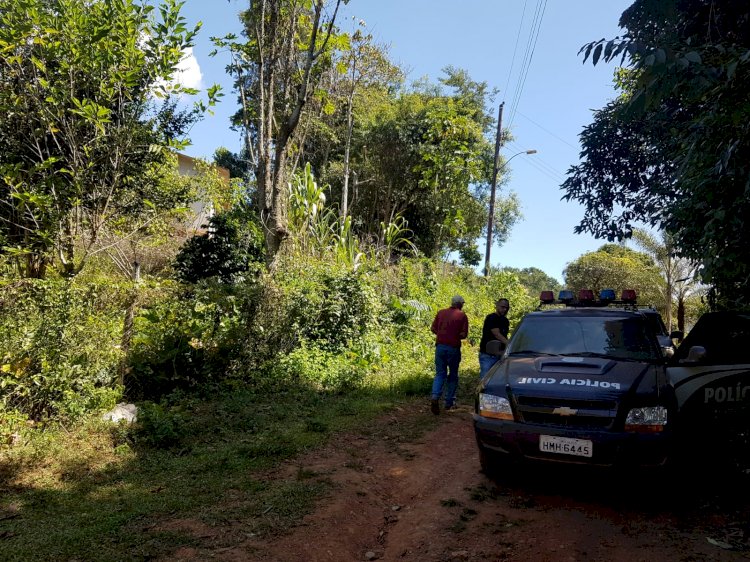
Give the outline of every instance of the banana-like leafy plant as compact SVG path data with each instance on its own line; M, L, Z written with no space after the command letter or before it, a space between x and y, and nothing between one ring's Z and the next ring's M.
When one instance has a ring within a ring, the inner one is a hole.
M289 208L289 226L294 247L299 251L319 257L330 255L338 262L347 264L355 269L363 263L366 254L362 249L363 243L352 230L352 221L350 216L341 218L335 208L325 208L325 188L317 184L309 163L307 163L302 174L296 176L289 184L290 201ZM410 239L411 232L405 218L400 215L387 224L381 221L381 235L368 253L372 259L389 260L396 252L417 253L417 249Z

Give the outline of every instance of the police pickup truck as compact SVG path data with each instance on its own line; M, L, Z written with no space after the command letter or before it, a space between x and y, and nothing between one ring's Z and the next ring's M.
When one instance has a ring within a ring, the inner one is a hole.
M750 415L750 315L722 313L704 315L674 354L655 334L652 321L636 305L635 292L626 290L618 302L611 291L604 291L596 301L590 291L581 291L576 300L569 291L563 291L556 302L550 292L543 292L540 309L523 317L502 357L481 381L473 417L482 468L490 473L502 457L600 465L660 466L677 452L712 463L719 451L737 458L743 456L749 469Z
M624 291L622 300L616 301L612 291L604 291L596 301L590 291L580 291L577 301L569 291L563 291L556 302L550 291L542 293L542 304L554 306L527 314L516 329L502 358L482 380L475 406L474 425L483 469L489 473L503 455L531 459L606 465L620 464L661 465L668 455L676 406L674 390L667 380L665 369L665 355L648 320L636 307L634 291Z

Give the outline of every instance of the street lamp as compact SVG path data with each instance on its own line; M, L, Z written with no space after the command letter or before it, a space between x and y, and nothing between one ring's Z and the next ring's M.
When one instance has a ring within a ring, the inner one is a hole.
M499 146L495 154L489 208L486 245L484 273L485 277L489 276L490 266L490 258L492 242L492 236L496 190L497 178L499 171L498 167L499 153ZM503 165L503 169L507 166L512 159L519 155L524 154L530 155L538 153L536 149L521 151L508 158Z

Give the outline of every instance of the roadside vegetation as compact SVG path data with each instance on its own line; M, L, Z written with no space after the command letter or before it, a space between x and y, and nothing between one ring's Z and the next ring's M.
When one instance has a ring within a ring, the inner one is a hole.
M301 472L293 485L272 483L266 476L297 454L323 443L335 432L354 428L376 432L378 415L394 407L416 409L414 434L434 425L425 407L433 375L433 337L428 329L435 312L461 293L471 326L462 364L465 382L474 376L482 321L500 295L511 300L510 327L536 305L539 290L563 288L541 269L494 269L485 277L477 274L493 166L493 92L460 69L447 67L438 81L406 85L404 73L364 29L346 35L335 24L337 1L251 3L243 18L248 36L215 38L216 52L235 80L240 107L234 121L246 143L238 154L218 147L213 163L198 162L191 175L179 175L174 154L189 144L188 131L222 95L216 86L202 93L181 87L174 79L178 63L200 29L187 29L177 1L165 0L156 10L146 2L0 0L0 301L0 559L112 559L155 558L191 543L191 535L162 524L186 516L208 525L232 519L247 521L246 533L263 533L285 528L326 492L326 483ZM642 235L639 252L611 243L568 264L564 286L572 288L635 288L665 312L682 305L681 324L701 311L698 253L693 247L675 270L681 236L655 241ZM495 207L495 244L503 244L521 215L515 194L502 191L502 177ZM138 404L137 424L103 423L102 414L124 400ZM199 230L188 228L196 204L212 211ZM719 295L727 296L733 285L723 279ZM465 383L463 400L471 400L471 384ZM229 170L229 182L218 173L217 165Z
M191 517L210 525L233 518L246 520L248 534L281 530L302 515L327 488L318 481L308 481L303 474L291 488L267 481L264 475L297 454L323 443L334 432L354 428L378 431L373 425L378 415L396 406L420 410L424 429L433 426L426 407L432 376L433 342L428 328L432 315L456 293L464 294L472 321L470 340L478 344L481 318L497 294L508 294L520 312L534 303L514 276L499 274L486 282L469 269L409 258L389 267L364 259L356 269L330 255L324 259L292 253L277 273L248 274L245 280L226 285L212 279L190 284L166 280L142 288L123 388L116 384L121 362L122 291L82 280L31 281L14 285L14 298L4 306L3 357L22 351L28 359L3 372L5 406L2 422L1 484L3 491L0 523L9 559L62 558L106 559L157 556L192 540L177 530L159 527L160 521ZM139 423L129 426L99 421L100 415L124 395L139 404ZM476 347L467 347L463 366L464 402L471 401L471 382L476 374ZM9 334L26 334L23 342Z

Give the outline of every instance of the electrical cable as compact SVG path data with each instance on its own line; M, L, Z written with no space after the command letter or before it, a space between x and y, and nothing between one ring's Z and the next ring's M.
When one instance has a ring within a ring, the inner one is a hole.
M515 105L519 92L522 77L524 73L526 65L528 61L528 57L530 50L530 46L533 39L534 31L537 22L542 0L537 0L537 4L531 20L529 33L519 71L513 94L509 106L509 115Z
M519 25L513 53L511 65L505 87L503 91L503 100L505 99L512 74L515 62L516 54L525 16L526 7L527 7L528 0L525 0Z
M512 126L525 84L532 61L540 32L548 0L540 0L538 5L541 9L536 25L536 32L533 39L533 43L531 43L531 49L523 75L519 85L510 117L509 126ZM533 28L530 37L534 34Z
M519 95L519 90L528 60L535 29L540 11L541 3L544 0L537 0L537 2L535 10L531 20L529 32L524 52L519 71L514 90L509 106L509 116L516 104L516 101Z
M544 15L546 11L547 0L544 0L540 15L537 22L536 32L531 49L527 65L526 65L524 73L510 118L509 127L513 124L517 110L521 100L523 90L526 82L533 58L538 40Z
M551 179L560 184L564 182L565 176L562 174L554 167L538 156L536 155L527 159L526 159L531 166ZM506 144L516 152L524 151L525 149L521 148L517 143L511 141Z
M516 113L549 134L554 137L558 140L570 147L577 150L580 148L573 145L561 137L546 128L521 112L516 110Z

